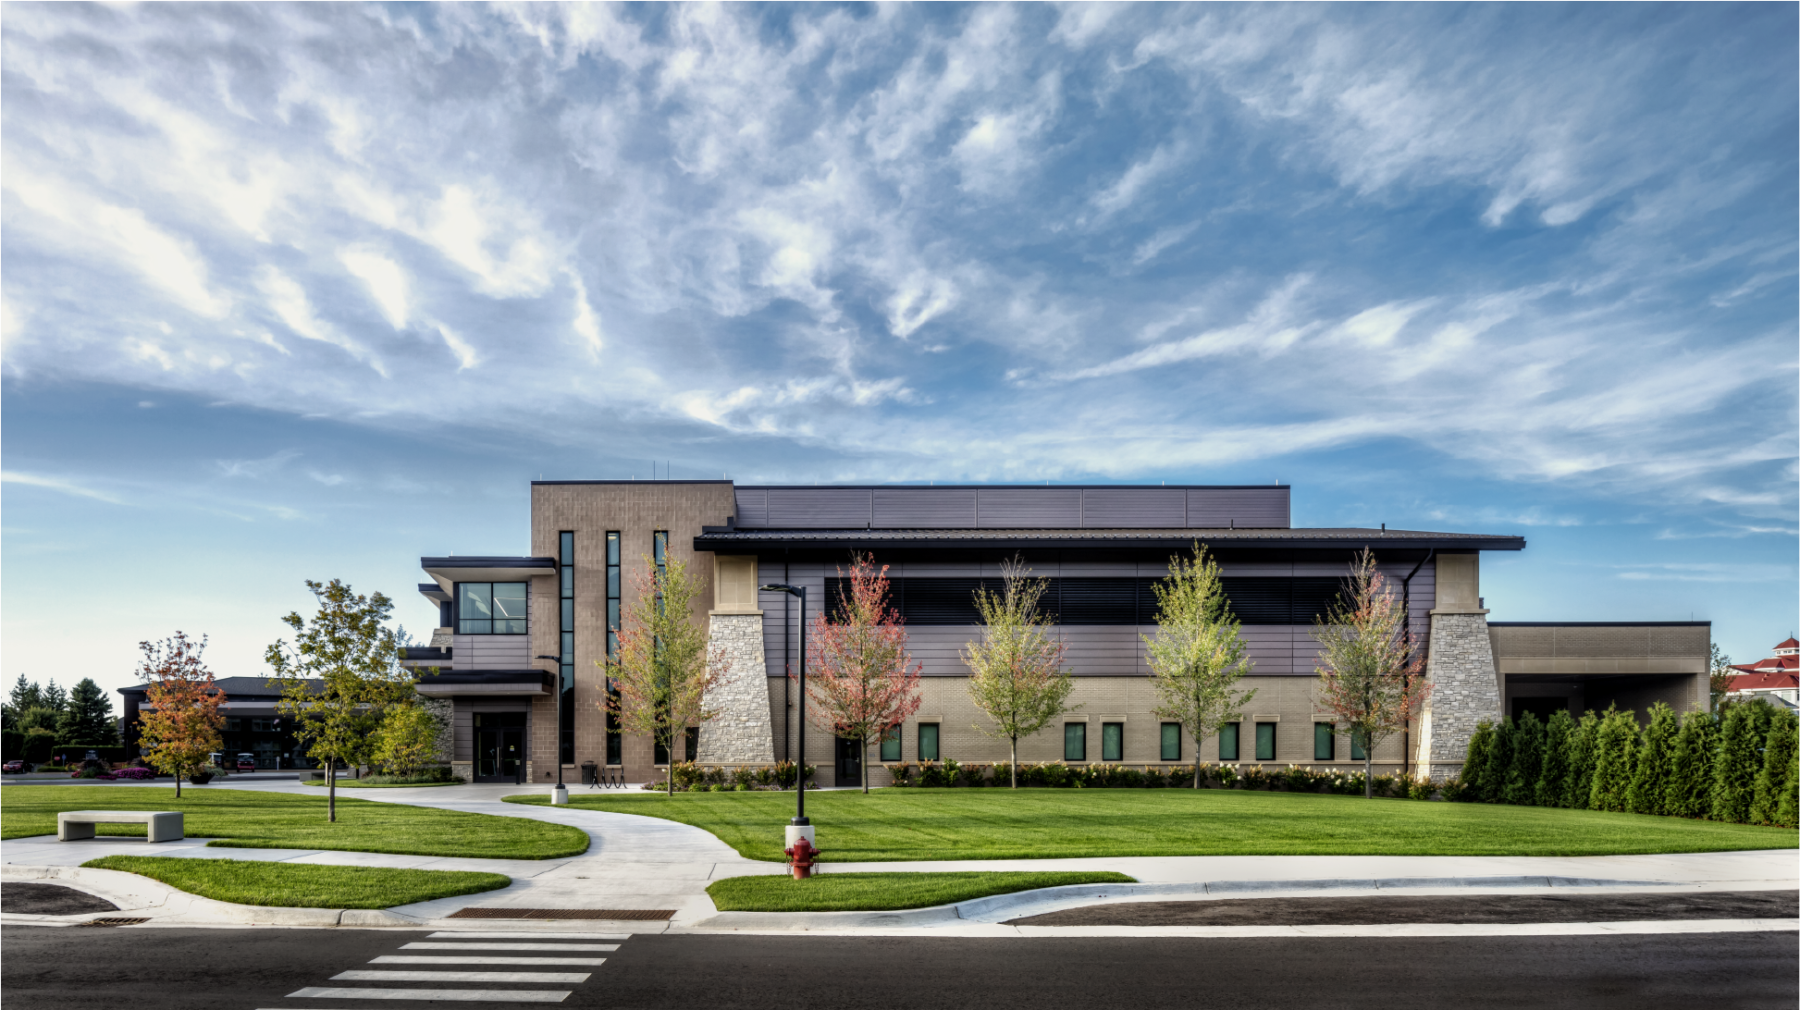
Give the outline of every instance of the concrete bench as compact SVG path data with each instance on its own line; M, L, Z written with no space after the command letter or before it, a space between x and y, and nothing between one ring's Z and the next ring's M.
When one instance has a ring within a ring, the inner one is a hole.
M182 812L90 810L59 812L57 818L57 835L60 842L95 838L95 825L103 823L147 824L147 840L152 843L184 839L184 821Z

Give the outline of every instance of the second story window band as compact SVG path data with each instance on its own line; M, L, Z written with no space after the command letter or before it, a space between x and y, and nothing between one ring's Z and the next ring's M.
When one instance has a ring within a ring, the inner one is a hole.
M527 584L523 582L509 583L457 583L457 632L466 635L522 635L527 633Z

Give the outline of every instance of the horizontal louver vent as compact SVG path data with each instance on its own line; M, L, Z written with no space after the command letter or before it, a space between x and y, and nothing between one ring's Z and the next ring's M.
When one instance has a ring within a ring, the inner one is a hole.
M1038 609L1065 625L1155 625L1158 605L1153 587L1161 580L1149 577L1052 577ZM1221 581L1233 613L1243 625L1309 625L1326 614L1338 599L1343 580L1330 577L1225 577ZM890 602L911 626L975 625L981 621L972 597L979 586L997 593L1004 587L1000 579L915 577L890 579ZM825 579L826 605L835 620L841 597L849 591L849 579L836 577Z

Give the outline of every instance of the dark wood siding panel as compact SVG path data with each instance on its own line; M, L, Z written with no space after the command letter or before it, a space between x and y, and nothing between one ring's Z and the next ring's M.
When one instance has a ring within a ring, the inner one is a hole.
M1082 492L1079 488L983 488L978 490L977 528L1078 528L1082 521Z
M975 527L977 520L977 494L974 488L929 488L877 488L873 490L874 526L878 528L897 529L929 528L966 529Z
M452 760L458 762L473 762L474 756L473 707L470 700L462 698L452 698Z
M768 526L767 490L760 488L736 488L735 493L736 513L736 526L743 528L759 528Z
M1135 528L1181 528L1187 525L1186 492L1180 489L1086 489L1083 493L1083 526L1087 528L1110 529Z
M1291 528L1290 489L1286 487L1271 487L1266 489L1187 489L1187 525L1198 528Z
M767 490L768 504L766 523L769 528L808 529L868 528L871 520L871 490L867 488L821 488L794 489L771 488Z

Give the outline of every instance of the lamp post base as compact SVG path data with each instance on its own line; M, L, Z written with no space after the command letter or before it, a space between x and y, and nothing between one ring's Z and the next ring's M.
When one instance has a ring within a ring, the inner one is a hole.
M789 824L785 828L784 850L793 847L797 840L803 837L816 848L816 839L814 831L814 826L810 824L800 825Z
M567 806L569 802L568 792L564 784L559 783L554 788L551 795L551 804L554 806Z

